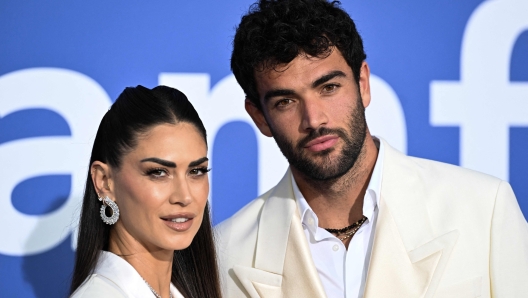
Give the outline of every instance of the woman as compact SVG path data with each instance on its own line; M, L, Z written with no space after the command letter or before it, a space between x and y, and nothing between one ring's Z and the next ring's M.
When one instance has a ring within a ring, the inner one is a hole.
M159 86L151 90L141 86L126 88L103 118L94 141L81 214L75 267L70 292L73 297L220 297L220 292L211 224L207 202L209 188L206 131L196 111L183 93L170 87Z

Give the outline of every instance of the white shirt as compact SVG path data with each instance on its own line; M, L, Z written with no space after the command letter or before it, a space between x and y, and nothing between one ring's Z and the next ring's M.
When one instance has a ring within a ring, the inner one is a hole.
M375 226L379 209L379 201L381 188L384 148L382 142L376 142L379 146L379 151L372 175L364 197L363 208L363 215L368 218L352 238L347 249L341 241L323 228L318 226L318 218L309 205L300 191L292 174L291 178L295 197L299 208L304 231L309 244L311 254L323 286L328 297L341 297L350 298L363 297L364 290L370 259ZM331 228L342 228L340 227L327 227Z
M74 292L71 298L111 297L142 298L156 297L143 279L133 266L120 257L110 252L102 251L93 274ZM170 283L170 291L173 298L184 298L174 285Z

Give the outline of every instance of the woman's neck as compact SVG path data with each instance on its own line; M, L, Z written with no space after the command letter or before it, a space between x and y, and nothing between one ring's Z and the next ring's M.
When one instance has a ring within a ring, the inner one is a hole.
M174 251L151 247L147 247L134 239L122 239L111 232L109 244L109 251L121 257L134 267L140 275L157 293L163 297L170 297L170 287L172 271L172 264L174 255Z

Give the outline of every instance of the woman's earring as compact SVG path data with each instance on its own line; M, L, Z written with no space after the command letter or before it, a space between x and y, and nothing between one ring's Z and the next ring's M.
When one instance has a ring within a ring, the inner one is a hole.
M107 224L112 225L116 223L119 218L120 212L119 214L119 209L116 203L111 200L108 196L107 196L103 198L99 197L99 200L103 202L103 203L100 210L100 215L103 221ZM106 214L106 208L107 206L111 208L112 212L112 214L109 218Z

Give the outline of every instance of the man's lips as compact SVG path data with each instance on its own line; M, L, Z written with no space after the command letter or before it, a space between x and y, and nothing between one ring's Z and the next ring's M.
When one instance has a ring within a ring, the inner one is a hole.
M315 152L322 151L332 147L337 142L339 137L335 135L326 135L317 138L307 143L304 147L309 150Z

